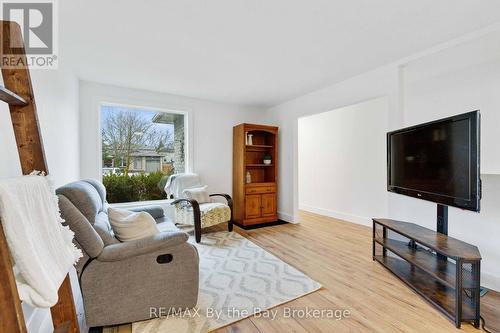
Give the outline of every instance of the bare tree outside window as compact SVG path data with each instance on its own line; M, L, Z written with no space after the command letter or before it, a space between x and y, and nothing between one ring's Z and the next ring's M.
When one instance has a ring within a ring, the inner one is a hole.
M107 189L109 202L122 202L161 199L165 198L163 188L168 176L174 172L184 172L184 128L183 115L152 111L152 110L105 105L101 107L101 138L102 148L103 182ZM181 129L178 124L183 124Z

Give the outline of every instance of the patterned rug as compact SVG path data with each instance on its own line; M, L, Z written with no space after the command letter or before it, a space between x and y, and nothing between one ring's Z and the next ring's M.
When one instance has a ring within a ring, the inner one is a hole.
M201 243L196 244L192 236L189 241L198 248L200 259L200 287L197 308L180 314L141 322L132 323L132 333L148 333L152 332L163 333L203 333L211 331L303 296L319 289L321 285L299 271L235 232L217 232L203 235Z

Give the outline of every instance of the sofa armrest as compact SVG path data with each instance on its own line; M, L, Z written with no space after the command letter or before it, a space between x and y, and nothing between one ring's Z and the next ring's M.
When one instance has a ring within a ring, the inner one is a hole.
M188 239L188 235L183 232L162 232L155 235L132 241L118 243L105 246L101 253L96 260L109 262L110 261L118 261L164 249L166 250L172 247L185 243Z
M160 206L150 205L146 205L148 206L144 206L136 207L128 209L128 210L136 212L146 212L150 214L154 219L158 219L159 218L164 217L164 211L162 207Z

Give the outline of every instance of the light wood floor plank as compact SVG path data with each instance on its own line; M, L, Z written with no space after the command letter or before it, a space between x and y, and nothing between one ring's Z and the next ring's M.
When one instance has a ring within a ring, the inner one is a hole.
M414 333L427 332L431 333L452 332L479 332L473 326L464 323L461 330L457 330L451 322L398 279L379 264L372 260L371 228L307 212L300 212L301 223L296 225L289 224L246 231L235 227L235 231L239 233L322 284L323 288L318 291L277 307L279 317L275 320L263 318L251 317L214 331L218 333L236 333L349 332L377 332L384 333L397 332ZM349 310L352 316L340 320L332 319L314 319L284 318L283 313L285 307L297 309L313 308L318 309ZM482 299L482 314L487 322L487 326L500 332L500 293L491 292ZM216 226L206 232L226 229L222 226Z
M236 228L238 232L252 241L303 272L323 285L321 290L279 307L287 306L300 308L335 309L347 309L351 311L351 317L340 320L324 319L297 319L298 327L292 321L279 319L275 321L249 318L242 321L252 321L262 333L275 332L381 332L459 332L449 320L379 264L373 261L371 255L371 228L307 212L300 212L301 223L296 225L284 225L246 231ZM492 292L482 300L483 314L493 329L498 322L496 317L500 317L500 295ZM464 323L461 332L479 332L471 325ZM220 329L215 332L226 332Z

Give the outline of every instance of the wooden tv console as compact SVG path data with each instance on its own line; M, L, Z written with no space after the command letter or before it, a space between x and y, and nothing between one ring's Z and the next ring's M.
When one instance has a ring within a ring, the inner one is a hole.
M399 278L454 322L458 329L463 321L472 322L475 327L479 329L480 321L480 266L481 256L477 247L437 232L415 224L387 219L373 219L373 260L377 261Z

